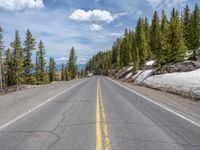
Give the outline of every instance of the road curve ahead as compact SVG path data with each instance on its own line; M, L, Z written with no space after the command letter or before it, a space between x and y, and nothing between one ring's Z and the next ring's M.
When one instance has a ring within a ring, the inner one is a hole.
M7 95L0 98L0 150L112 150L196 150L200 150L200 127L169 111L155 104L141 96L134 93L120 86L107 78L98 76L82 80L63 83L52 88L48 88L42 87L23 91L31 94L23 94L22 90L19 95L18 92ZM5 99L9 99L6 104Z

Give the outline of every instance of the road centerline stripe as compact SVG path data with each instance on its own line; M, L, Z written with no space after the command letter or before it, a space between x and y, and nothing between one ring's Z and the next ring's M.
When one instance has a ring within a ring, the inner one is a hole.
M101 127L101 117L100 106L99 91L99 80L97 80L96 95L96 150L103 150L102 147L102 142Z
M99 82L99 89L100 103L101 108L102 120L102 125L104 138L105 146L105 150L111 150L110 141L108 132L108 128L105 115L104 109L102 96L101 91L101 87Z
M109 139L108 128L106 121L105 113L104 110L102 97L100 83L98 78L97 82L96 99L96 150L103 150L103 149L107 150L111 150L110 141Z

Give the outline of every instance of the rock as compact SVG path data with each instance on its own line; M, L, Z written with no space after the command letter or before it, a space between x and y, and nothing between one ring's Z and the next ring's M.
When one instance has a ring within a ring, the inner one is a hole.
M119 71L118 78L119 79L125 78L129 73L133 72L132 69L134 67L130 66L132 67L127 67L122 69L122 70Z
M174 66L165 66L161 68L160 73L161 74L170 73L177 72L178 69Z
M187 72L197 70L199 67L200 69L200 61L184 61L186 62L182 62L171 65L166 65L161 68L162 69L157 69L155 73L155 75L170 73L179 72Z

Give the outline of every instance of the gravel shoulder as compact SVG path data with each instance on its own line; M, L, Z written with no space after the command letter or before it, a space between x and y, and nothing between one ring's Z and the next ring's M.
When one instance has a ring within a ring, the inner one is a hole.
M132 84L127 82L124 82L117 80L119 82L123 85L153 100L159 103L184 116L198 123L200 123L200 101L195 101L191 99L185 98L178 95L153 89L147 87L135 85Z

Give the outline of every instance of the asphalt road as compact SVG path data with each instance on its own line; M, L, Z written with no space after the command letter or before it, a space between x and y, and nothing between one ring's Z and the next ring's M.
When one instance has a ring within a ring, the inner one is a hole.
M118 85L112 81L104 77L91 77L93 78L67 82L30 89L5 95L0 97L0 150L96 150L155 150L200 150L200 127L178 115L173 113L137 94Z

